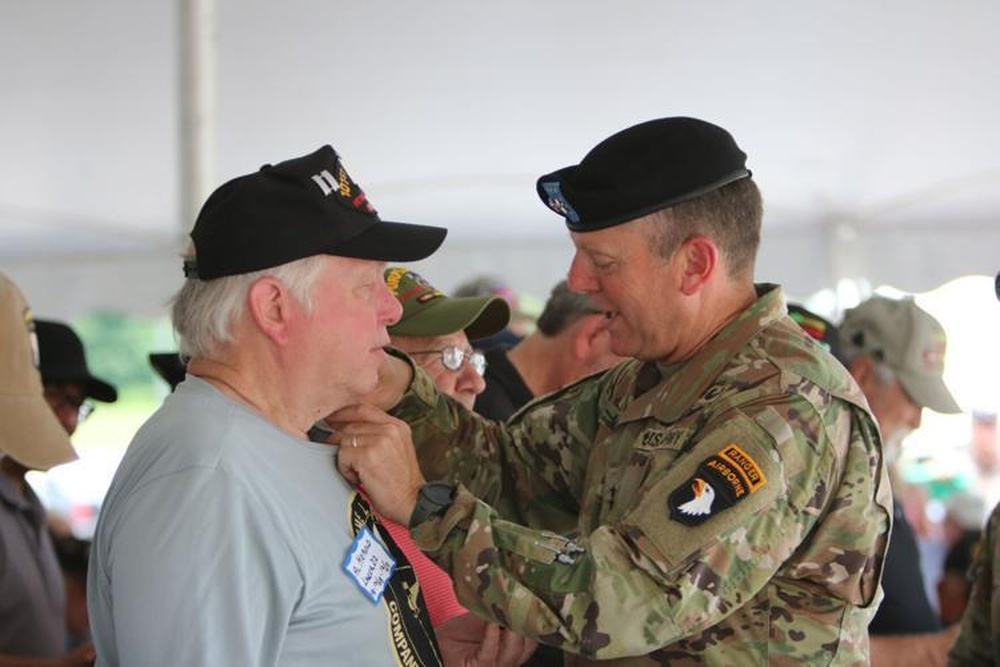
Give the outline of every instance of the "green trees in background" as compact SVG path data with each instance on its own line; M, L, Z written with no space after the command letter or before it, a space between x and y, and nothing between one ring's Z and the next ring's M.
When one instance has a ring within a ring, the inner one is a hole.
M147 355L151 352L169 352L176 349L169 320L165 315L157 318L142 317L116 312L103 311L90 314L73 321L72 326L84 342L88 364L92 373L113 384L119 391L121 401L137 400L142 401L161 400L168 390L165 383L150 366Z

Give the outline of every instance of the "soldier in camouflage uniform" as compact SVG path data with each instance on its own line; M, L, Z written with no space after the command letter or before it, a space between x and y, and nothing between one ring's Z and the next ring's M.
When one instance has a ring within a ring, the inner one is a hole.
M977 666L993 664L1000 666L1000 503L992 511L977 549L971 571L973 586L967 606L962 618L960 633L948 656L948 664L954 667ZM1000 272L995 279L996 295L1000 301Z
M843 368L787 316L781 288L752 283L762 206L741 151L722 128L690 118L667 118L634 126L602 142L577 165L540 178L539 193L547 204L566 218L576 249L568 282L607 310L614 352L634 359L528 404L505 424L485 421L435 391L426 375L396 357L385 366L379 405L395 405L391 416L370 405L347 408L330 417L340 438L339 470L362 483L379 509L409 523L418 544L452 573L460 601L473 612L572 653L570 663L647 665L868 664L867 626L880 600L879 579L891 521L891 499L877 429L858 388ZM410 428L420 467L411 452Z
M948 664L955 667L991 665L1000 665L1000 582L1000 504L991 513L977 550L971 572L974 580L972 591L961 624L960 633L948 656Z

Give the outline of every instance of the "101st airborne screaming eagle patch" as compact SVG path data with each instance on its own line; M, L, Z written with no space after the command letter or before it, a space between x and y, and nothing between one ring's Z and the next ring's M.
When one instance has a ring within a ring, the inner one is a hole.
M732 506L763 486L767 481L763 472L754 459L735 443L730 443L716 454L709 457L700 463L693 476L669 495L668 504L671 519L690 525L700 524L719 512Z

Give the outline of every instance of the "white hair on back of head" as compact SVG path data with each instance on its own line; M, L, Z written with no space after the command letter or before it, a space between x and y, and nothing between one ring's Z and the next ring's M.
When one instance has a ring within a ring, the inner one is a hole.
M177 336L179 352L184 357L212 357L220 344L232 342L231 325L246 313L248 292L253 283L265 276L272 276L280 281L308 313L312 313L312 289L321 271L325 255L316 255L274 267L249 273L223 277L207 281L188 279L171 302L172 323Z

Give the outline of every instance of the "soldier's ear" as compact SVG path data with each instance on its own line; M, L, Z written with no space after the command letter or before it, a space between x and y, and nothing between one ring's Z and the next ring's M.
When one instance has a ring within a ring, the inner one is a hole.
M678 250L676 256L677 261L681 262L681 290L686 296L690 296L698 292L714 274L718 266L719 258L719 251L714 241L709 237L702 235L695 235L684 241Z

